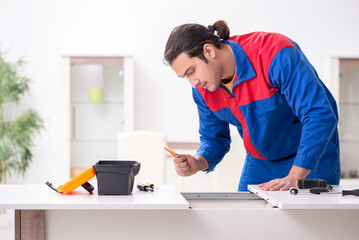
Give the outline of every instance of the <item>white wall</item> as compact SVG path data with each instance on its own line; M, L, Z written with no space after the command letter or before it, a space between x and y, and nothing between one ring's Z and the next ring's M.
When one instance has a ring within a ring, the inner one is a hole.
M227 20L233 35L256 31L273 31L285 34L297 42L316 68L322 79L332 91L338 91L330 80L330 57L335 56L359 56L359 33L357 25L359 21L359 1L351 0L304 0L300 1L278 0L267 1L229 0L218 1L202 0L198 1L188 0L175 1L161 0L148 1L144 0L130 1L113 0L83 1L64 0L60 1L36 0L0 0L0 40L2 51L6 51L5 57L11 61L23 57L27 62L25 73L32 79L31 96L21 104L38 109L45 120L46 130L37 141L37 146L34 151L34 162L24 179L12 179L13 182L39 183L49 180L63 182L67 177L67 167L60 163L68 161L68 133L63 131L64 122L69 121L65 100L68 86L62 82L60 61L62 55L133 55L135 60L135 128L166 132L170 141L197 141L198 118L195 107L192 101L190 85L182 79L178 79L171 69L162 62L165 43L171 30L179 24L193 22L208 25L219 19Z

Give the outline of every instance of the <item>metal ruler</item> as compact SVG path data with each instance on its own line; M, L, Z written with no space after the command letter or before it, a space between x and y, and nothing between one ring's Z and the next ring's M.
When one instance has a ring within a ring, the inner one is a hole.
M182 192L183 197L187 200L263 200L263 199L252 193L248 192Z

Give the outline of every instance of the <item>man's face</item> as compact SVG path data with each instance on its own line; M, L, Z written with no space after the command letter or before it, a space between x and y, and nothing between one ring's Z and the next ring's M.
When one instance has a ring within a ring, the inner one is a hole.
M197 57L190 57L185 53L181 53L172 63L171 67L176 73L180 77L185 77L190 83L193 88L198 87L205 88L212 92L218 89L221 82L222 73L221 70L221 64L210 57L205 56L208 60L208 63L201 59Z

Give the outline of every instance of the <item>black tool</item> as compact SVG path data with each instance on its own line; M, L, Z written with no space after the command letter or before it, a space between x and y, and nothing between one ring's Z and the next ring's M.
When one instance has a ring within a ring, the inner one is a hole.
M308 189L316 187L322 188L326 188L327 186L326 180L318 179L299 179L297 182L297 187L300 189Z
M154 190L154 184L145 184L139 183L141 184L137 184L137 188L142 191L148 191L153 192Z
M327 188L326 188L315 187L310 189L310 193L317 194L323 193L332 194L342 194L342 196L349 195L359 196L359 189L351 190L347 190L331 192L332 191Z
M332 190L334 188L330 185L329 185L325 187L313 187L311 188L313 192L311 193L319 194L321 192L328 192ZM289 190L289 192L293 195L297 195L299 192L299 188L295 187L291 187ZM316 182L315 184L317 184Z
M146 185L153 189L155 188L154 184L147 183L144 185Z

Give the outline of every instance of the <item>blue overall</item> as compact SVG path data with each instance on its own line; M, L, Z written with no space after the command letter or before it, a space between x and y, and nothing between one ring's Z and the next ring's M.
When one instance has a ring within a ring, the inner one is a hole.
M319 78L316 72L296 43L284 36L276 33L255 32L250 34L233 36L225 42L231 46L236 62L236 73L233 86L233 96L222 84L214 93L199 87L193 89L193 96L198 108L200 123L199 131L201 142L197 154L203 156L208 161L209 167L207 172L213 171L215 167L229 150L231 142L229 128L229 124L236 126L242 138L247 153L239 185L238 191L247 191L247 185L264 183L276 178L286 177L293 165L312 170L306 178L318 178L326 180L328 184L339 184L340 176L339 145L337 125L338 121L338 116L336 103L332 95Z

